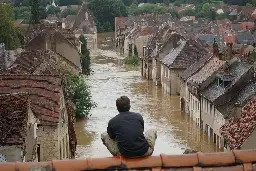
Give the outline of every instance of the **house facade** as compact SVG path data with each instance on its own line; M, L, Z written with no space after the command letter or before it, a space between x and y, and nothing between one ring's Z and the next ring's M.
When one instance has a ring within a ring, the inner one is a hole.
M236 59L232 59L231 61L228 61L228 65L224 68L218 71L217 75L215 77L214 81L201 92L201 104L202 112L201 117L203 128L207 131L210 138L215 143L217 147L222 148L224 144L224 140L220 132L221 126L225 124L226 120L230 115L234 115L238 112L233 110L237 108L234 107L232 101L235 97L236 93L241 89L241 85L246 85L253 77L253 66L246 62L240 61Z
M36 118L40 120L40 124L38 125L37 138L38 136L37 147L38 161L46 161L60 159L69 159L71 155L70 152L69 140L68 127L68 117L64 97L61 86L61 79L57 77L53 76L41 75L0 75L1 85L1 90L0 94L23 92L27 92L32 94L29 98L31 102L31 108L33 113L35 114ZM19 88L14 88L19 84Z
M0 133L1 131L0 153L6 156L8 162L34 162L38 161L38 157L36 152L37 140L37 124L39 124L39 120L35 117L31 109L29 99L29 95L24 93L18 93L16 94L10 94L0 95L0 104L1 110L0 114L2 127Z
M161 84L163 88L168 94L173 95L179 95L180 93L180 74L184 71L191 65L197 61L203 56L208 53L208 50L204 48L201 44L192 39L186 40L182 37L176 34L175 33L172 42L172 47L169 52L161 61L162 62L161 67Z
M48 28L44 29L38 34L29 42L28 42L26 46L26 50L30 51L41 50L50 50L65 58L65 60L69 62L71 64L76 67L77 71L81 71L80 55L79 51L74 43L70 42L67 38L65 38L63 34L56 30L52 28Z
M88 9L86 4L82 4L82 5L78 11L77 15L70 15L66 17L62 24L62 29L67 30L65 29L71 30L74 32L76 39L80 40L79 39L79 38L82 34L87 40L87 45L90 52L93 52L97 50L97 28L90 10Z

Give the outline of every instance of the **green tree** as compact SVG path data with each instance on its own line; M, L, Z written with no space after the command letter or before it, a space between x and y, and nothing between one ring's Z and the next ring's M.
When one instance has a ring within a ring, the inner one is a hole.
M90 65L91 67L90 54L90 53L87 47L87 41L85 37L84 36L80 36L80 41L82 42L81 49L82 57L81 57L82 73L88 75L90 75L91 70Z
M56 14L60 12L61 11L59 7L50 6L47 11L47 14Z
M17 34L16 29L14 26L13 19L14 21L14 15L13 10L11 5L7 4L0 3L0 12L1 10L0 17L0 41L4 43L5 43L7 49L15 49L20 46L20 42L18 37Z
M39 21L40 17L39 10L39 0L30 0L31 8L31 24L37 24L41 21Z
M68 8L64 10L63 10L61 14L61 17L64 18L65 18L69 15L76 15L77 13L75 10Z
M113 31L114 29L114 25L115 17L122 16L127 16L127 9L122 0L88 0L88 5L89 9L93 12L94 16L98 29L99 32L106 32Z
M87 80L85 76L81 75L77 76L78 75L68 74L63 81L64 85L64 92L65 98L67 98L69 99L75 104L76 108L76 118L81 119L90 115L90 112L92 108L96 107L96 103L92 100L90 89L86 81Z

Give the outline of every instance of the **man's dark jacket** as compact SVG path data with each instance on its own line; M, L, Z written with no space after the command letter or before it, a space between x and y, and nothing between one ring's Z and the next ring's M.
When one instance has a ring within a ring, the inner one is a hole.
M127 112L121 112L121 113L117 115L109 121L107 131L111 139L113 139L117 141L119 150L122 155L130 158L143 156L148 150L149 146L147 141L144 136L143 131L144 133L144 122L143 118L139 113Z

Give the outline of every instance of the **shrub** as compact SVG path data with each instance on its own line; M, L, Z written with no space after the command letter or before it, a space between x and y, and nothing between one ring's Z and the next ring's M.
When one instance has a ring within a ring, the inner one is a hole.
M138 56L134 55L135 56L129 56L125 58L125 64L134 65L139 65L140 61L140 58Z
M92 101L91 94L89 87L90 88L86 81L87 80L85 76L83 75L79 75L67 74L64 80L64 93L65 97L69 99L75 104L76 108L76 118L81 119L90 115L91 108L92 109L96 107L96 103Z

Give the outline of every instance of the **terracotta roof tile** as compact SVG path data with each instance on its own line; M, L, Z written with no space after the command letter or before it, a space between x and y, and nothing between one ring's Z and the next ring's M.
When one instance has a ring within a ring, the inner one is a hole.
M159 156L154 156L142 158L134 159L127 159L120 156L116 157L100 158L90 158L82 160L56 160L48 162L40 163L32 163L34 162L24 163L19 162L15 163L0 163L0 170L11 171L27 171L32 170L32 167L38 167L41 165L44 169L47 167L49 171L74 171L113 170L140 170L165 171L169 170L178 171L210 171L214 170L219 171L244 171L249 169L256 170L256 150L247 150L245 151L238 151L215 153L202 153L200 152L192 154L176 155L166 155L162 154Z
M230 118L227 122L227 123L223 125L220 129L220 132L225 139L226 139L228 144L231 149L236 149L240 147L249 137L254 130L255 132L256 124L256 97L255 95L254 99L247 104L243 107L242 114L241 118L237 120L233 118Z
M32 75L0 75L0 94L4 94L22 92L26 92L30 93L31 107L34 113L37 117L43 121L46 121L56 123L59 121L60 100L61 86L61 79L55 76L45 75L36 75L38 76Z
M14 145L23 144L25 141L26 135L26 131L28 119L28 111L29 107L28 94L27 94L21 93L23 94L16 94L0 95L0 145Z

